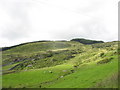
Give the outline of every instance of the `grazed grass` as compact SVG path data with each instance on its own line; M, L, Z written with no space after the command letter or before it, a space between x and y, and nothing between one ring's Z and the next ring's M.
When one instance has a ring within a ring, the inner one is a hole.
M66 69L64 70L68 70L73 67L70 65L59 65L57 66L48 68L38 69L33 69L28 71L24 71L17 73L8 74L3 76L3 87L13 87L17 88L22 87L36 87L36 86L38 87L42 82L46 82L51 81L61 76L62 75L63 75L65 74L60 72L62 72L62 70Z
M101 81L97 83L94 87L101 88L118 88L118 73L119 72L115 73L108 77L104 80Z

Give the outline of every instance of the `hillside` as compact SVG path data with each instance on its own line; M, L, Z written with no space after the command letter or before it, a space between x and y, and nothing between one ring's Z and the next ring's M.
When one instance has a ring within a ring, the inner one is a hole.
M3 65L2 63L3 69L3 88L118 88L118 42L109 42L103 43L89 44L83 44L79 42L73 41L45 41L41 42L37 42L27 43L20 45L14 46L11 48L8 47L2 51L3 59L2 58Z

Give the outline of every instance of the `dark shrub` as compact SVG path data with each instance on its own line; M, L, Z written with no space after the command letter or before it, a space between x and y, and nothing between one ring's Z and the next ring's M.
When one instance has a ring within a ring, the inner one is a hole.
M69 55L68 56L64 58L64 60L68 60L75 57L76 56Z
M112 58L106 58L102 60L97 62L97 64L104 64L109 62L114 58L110 57Z
M104 55L103 51L101 54L100 52L100 57L103 57Z
M76 68L80 65L75 65L72 67Z

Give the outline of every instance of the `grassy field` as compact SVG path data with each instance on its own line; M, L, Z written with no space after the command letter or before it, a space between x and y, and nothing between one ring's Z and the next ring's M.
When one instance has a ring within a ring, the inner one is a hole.
M78 42L70 41L50 41L48 42L42 42L28 43L24 45L19 46L3 51L3 60L2 58L3 66L3 88L117 88L118 86L118 42L113 42L101 43L89 45L85 45Z

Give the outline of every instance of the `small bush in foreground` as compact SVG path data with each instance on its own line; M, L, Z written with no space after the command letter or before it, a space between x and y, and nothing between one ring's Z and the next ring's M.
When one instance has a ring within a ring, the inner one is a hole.
M110 57L112 58L106 58L102 60L97 62L97 64L104 64L109 62L114 58Z

